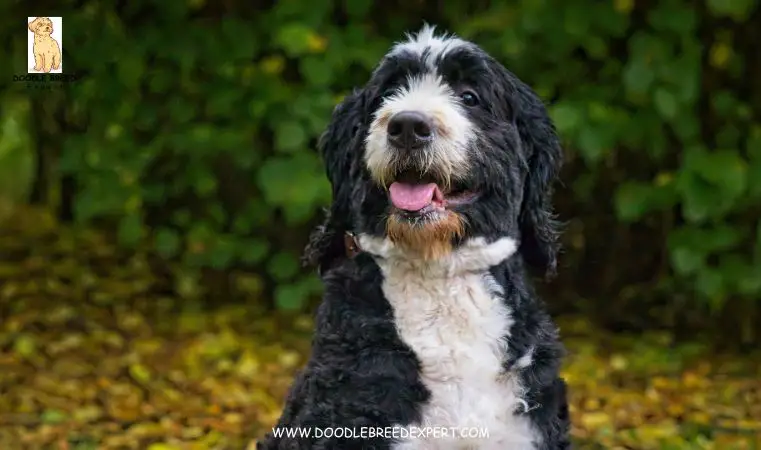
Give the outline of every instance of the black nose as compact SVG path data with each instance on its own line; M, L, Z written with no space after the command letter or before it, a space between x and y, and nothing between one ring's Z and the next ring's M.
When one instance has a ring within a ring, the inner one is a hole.
M433 126L432 122L425 114L414 111L403 111L392 116L388 124L387 130L389 142L397 147L410 149L415 148L420 148L433 138Z

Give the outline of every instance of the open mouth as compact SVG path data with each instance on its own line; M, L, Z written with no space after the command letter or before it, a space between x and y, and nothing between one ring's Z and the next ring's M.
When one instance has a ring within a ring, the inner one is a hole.
M446 188L442 188L443 184L432 175L426 174L421 174L413 170L405 170L394 177L394 181L389 188L389 198L397 213L411 217L417 217L444 211L457 206L471 203L477 198L477 193L470 189L465 183L455 182Z

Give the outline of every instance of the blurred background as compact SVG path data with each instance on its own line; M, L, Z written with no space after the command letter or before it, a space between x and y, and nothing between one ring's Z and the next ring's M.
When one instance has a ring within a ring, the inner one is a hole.
M609 0L593 2L549 0L443 2L430 0L281 0L41 1L33 4L9 1L0 6L3 78L0 93L0 449L34 449L244 449L275 422L293 373L304 363L312 328L311 313L322 289L312 270L300 267L299 255L331 195L314 145L333 108L351 88L365 83L373 66L402 32L418 30L424 20L479 43L545 98L566 147L567 161L555 199L561 219L567 223L559 277L548 283L537 280L570 353L563 371L571 387L573 433L580 449L761 449L761 148L761 7L757 0ZM63 16L63 71L78 78L76 82L11 82L12 75L26 75L27 16Z

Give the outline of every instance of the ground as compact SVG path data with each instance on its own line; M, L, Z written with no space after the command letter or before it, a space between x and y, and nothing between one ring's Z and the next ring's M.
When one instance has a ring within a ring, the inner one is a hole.
M308 316L271 316L256 308L256 298L204 306L175 293L193 291L180 285L170 289L142 252L118 252L103 235L89 231L77 232L59 226L46 215L31 214L4 224L0 237L0 449L33 449L86 450L103 449L194 450L247 448L275 422L294 371L304 363L312 324ZM570 354L563 372L570 386L574 435L579 449L761 449L761 357L757 355L717 355L700 343L674 344L668 334L623 335L593 329L583 318L563 317L557 319ZM255 280L240 274L235 280L238 285L256 284Z

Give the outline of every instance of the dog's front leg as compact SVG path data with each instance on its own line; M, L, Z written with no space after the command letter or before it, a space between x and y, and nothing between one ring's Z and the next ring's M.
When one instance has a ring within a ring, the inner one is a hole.
M257 442L257 450L278 450L285 449L308 450L390 450L391 440L378 430L386 430L405 415L397 411L404 403L400 398L401 382L384 379L370 379L342 386L334 384L336 381L320 382L308 371L298 376L286 401L286 406L278 423L264 439ZM326 383L333 384L333 389L326 388ZM330 378L343 378L331 374ZM409 410L411 405L406 405L404 409ZM401 398L410 397L402 394Z
M48 73L51 71L53 63L53 58L49 55L42 54L43 62L42 61L43 66L43 72Z
M33 70L38 71L42 71L43 63L44 60L42 54L38 53L35 52L34 55L35 65L33 69Z

